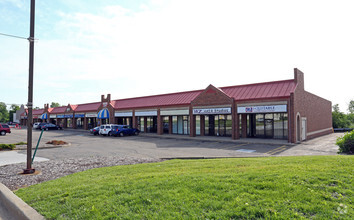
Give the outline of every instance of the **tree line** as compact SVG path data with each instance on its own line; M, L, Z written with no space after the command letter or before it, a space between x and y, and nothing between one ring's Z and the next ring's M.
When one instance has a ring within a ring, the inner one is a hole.
M332 108L332 120L333 128L354 128L354 100L351 100L348 106L348 113L346 114L340 111L339 106L338 104L333 105Z
M20 109L20 106L16 105L17 104L12 104L9 111L7 108L7 106L4 102L0 102L0 121L1 123L12 122L14 121L13 117L13 113L17 113L15 112ZM62 106L58 103L54 102L52 102L50 106L51 108L55 107L59 107ZM35 107L34 109L39 109L39 107Z

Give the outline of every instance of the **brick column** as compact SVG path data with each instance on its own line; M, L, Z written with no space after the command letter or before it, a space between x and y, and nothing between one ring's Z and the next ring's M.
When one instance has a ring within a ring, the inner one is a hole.
M189 107L189 111L190 127L190 137L195 137L196 135L196 119L194 115L193 114L193 107L191 106Z
M133 128L137 128L140 130L140 128L138 128L138 125L137 117L135 115L135 110L133 110L132 113L132 126Z
M169 134L172 134L172 130L173 128L172 124L173 118L172 116L168 116L169 118Z
M245 138L247 137L247 114L243 114L241 115L242 119L241 117L242 123L241 121L242 125L242 137Z
M163 133L163 123L162 116L160 114L160 109L158 109L157 112L157 133L158 135L162 135Z
M200 130L200 134L201 136L205 136L205 116L204 115L200 115L200 126L201 126Z
M84 117L83 125L83 129L86 130L88 130L88 123L87 125L88 121L87 123L87 119L88 118Z
M237 111L236 106L234 101L233 99L231 108L232 120L232 138L233 140L237 139L236 135L237 131L236 132L237 127L236 114Z
M144 116L144 131L146 134L147 130L147 118L148 117Z
M73 117L72 121L73 120L72 126L75 130L77 127L77 120L78 118Z

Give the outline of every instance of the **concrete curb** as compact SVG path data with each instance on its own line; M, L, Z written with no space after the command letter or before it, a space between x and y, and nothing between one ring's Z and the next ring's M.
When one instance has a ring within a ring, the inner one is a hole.
M39 146L38 149L42 149L57 148L66 147L71 146L71 143L69 143L64 145L60 145L44 144ZM25 150L27 149L27 145L17 145L15 149L13 150ZM33 145L32 150L35 150L36 148L36 146L34 146Z
M246 139L241 139L233 140L228 138L218 137L205 137L207 136L192 137L180 135L164 135L150 134L142 133L138 135L142 137L153 138L167 139L184 140L194 141L211 142L229 143L240 144L254 144L275 145L280 145L293 146L297 145L289 142L281 141L270 139L266 140L262 139L254 139L250 138Z
M46 219L35 210L18 197L10 190L4 185L0 182L0 219L9 220L13 219L20 220L24 219L25 220L42 220Z

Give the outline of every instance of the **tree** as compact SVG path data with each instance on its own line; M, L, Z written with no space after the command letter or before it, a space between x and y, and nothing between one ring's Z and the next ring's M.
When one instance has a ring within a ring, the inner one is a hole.
M4 102L0 102L0 122L8 122L9 120L9 113L8 113L6 104Z
M350 126L350 121L348 119L347 115L341 112L340 111L339 106L340 105L336 104L331 108L333 109L332 114L332 124L333 128L345 128Z
M13 113L17 113L15 112L21 108L17 105L13 104L12 104L10 108L9 115L9 121L13 122L14 121L13 117Z
M351 100L348 106L348 110L350 114L354 114L354 100Z
M52 102L50 106L52 108L56 107L60 107L60 104L55 102Z

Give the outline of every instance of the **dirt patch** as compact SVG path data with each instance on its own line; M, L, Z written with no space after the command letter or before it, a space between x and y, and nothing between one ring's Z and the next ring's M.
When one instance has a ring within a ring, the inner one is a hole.
M53 140L48 142L45 144L59 145L67 145L68 143L64 141L58 140Z

